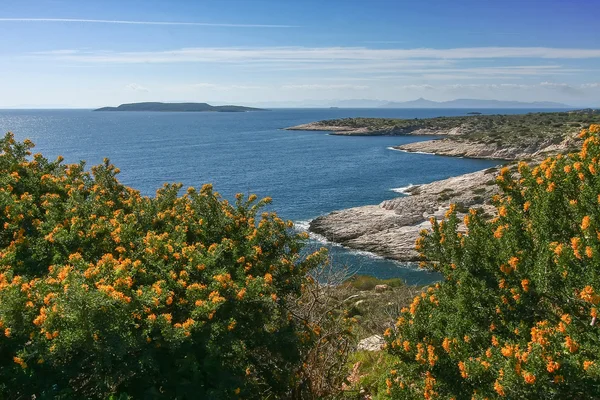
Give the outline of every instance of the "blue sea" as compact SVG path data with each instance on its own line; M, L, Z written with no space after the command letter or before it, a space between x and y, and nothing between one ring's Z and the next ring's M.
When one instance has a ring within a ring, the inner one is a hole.
M272 208L283 218L295 221L299 229L305 228L311 219L335 210L378 203L401 195L393 190L470 172L496 165L497 161L454 158L422 154L412 154L391 150L391 146L431 139L427 137L349 137L329 135L325 132L286 131L282 128L324 119L354 117L419 118L463 115L471 110L486 113L523 113L537 110L367 109L276 109L267 112L225 113L93 112L89 110L0 110L0 132L12 131L19 140L29 138L35 142L37 151L52 159L61 154L70 163L86 160L89 166L101 163L105 156L121 169L120 181L150 196L165 182L181 182L186 187L211 183L224 198L233 199L237 192L273 197ZM314 237L310 247L330 246L332 261L337 267L346 267L351 271L383 278L400 277L413 284L430 282L438 276L416 269L413 265L387 260L368 253L352 251L330 243L321 243Z

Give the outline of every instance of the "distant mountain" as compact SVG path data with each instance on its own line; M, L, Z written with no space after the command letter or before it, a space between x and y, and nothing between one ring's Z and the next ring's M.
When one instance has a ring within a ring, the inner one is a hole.
M206 103L172 103L150 102L143 102L141 103L134 103L122 104L117 107L105 107L94 110L95 111L145 111L168 112L235 112L258 111L267 111L263 109L231 105L217 106L213 106Z
M383 108L476 108L474 109L481 108L572 108L574 107L562 103L550 102L531 102L509 101L492 100L470 99L459 99L448 101L439 102L428 100L420 97L419 99L405 102L389 102L381 106Z

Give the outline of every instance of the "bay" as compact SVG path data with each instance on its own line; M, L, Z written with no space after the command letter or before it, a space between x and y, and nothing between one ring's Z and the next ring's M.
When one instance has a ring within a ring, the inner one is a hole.
M377 203L399 196L395 189L450 177L498 165L497 161L454 158L394 151L389 147L432 138L407 136L391 137L350 137L329 135L325 132L286 131L282 128L324 119L351 117L418 118L461 115L474 111L485 113L524 113L538 110L367 109L276 109L264 112L228 113L94 112L87 110L0 110L0 132L12 131L18 140L29 138L36 143L36 150L52 160L61 154L69 164L85 159L89 166L101 163L105 156L121 169L120 181L151 196L166 182L181 182L186 187L212 183L225 199L233 199L236 193L255 193L260 197L269 196L273 198L272 208L283 218L295 221L299 229L305 228L311 219L334 210ZM437 275L418 270L414 266L384 259L368 253L353 251L313 238L309 247L316 248L325 245L330 248L332 261L337 268L347 267L349 271L385 278L400 277L413 284L425 284L437 279Z

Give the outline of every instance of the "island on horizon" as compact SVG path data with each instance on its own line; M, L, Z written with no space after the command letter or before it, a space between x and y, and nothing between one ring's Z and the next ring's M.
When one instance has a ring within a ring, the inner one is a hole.
M206 103L174 103L152 102L141 102L139 103L130 103L122 104L117 107L104 107L93 110L94 111L142 111L165 112L239 112L262 111L268 111L265 109L257 108L233 105L213 106Z

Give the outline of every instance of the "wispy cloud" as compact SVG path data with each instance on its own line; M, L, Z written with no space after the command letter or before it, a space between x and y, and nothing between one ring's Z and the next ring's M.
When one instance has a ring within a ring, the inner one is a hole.
M436 49L427 48L411 49L375 49L360 47L333 47L313 48L303 47L215 48L208 47L204 48L186 48L162 51L112 52L107 51L97 52L78 52L70 54L54 54L54 56L73 61L109 63L167 63L190 62L246 62L250 61L271 62L292 61L298 63L366 61L375 62L409 60L452 60L485 59L583 59L600 58L600 49L554 48L532 47L492 47L470 48Z
M372 41L362 41L359 43L372 44L396 44L405 43L408 41L389 40L376 40Z
M105 24L139 25L177 26L193 26L216 27L243 28L294 28L299 26L287 25L257 24L243 24L221 23L190 22L178 21L147 21L125 20L86 19L64 18L0 18L0 22L17 22L40 23L82 23Z
M203 83L195 83L188 86L189 88L194 89L208 89L225 91L234 90L255 90L264 88L258 85L232 84L220 84L201 82Z

